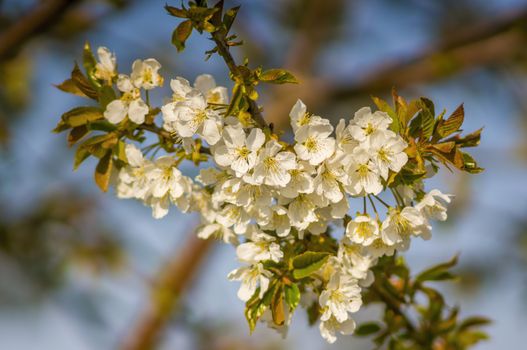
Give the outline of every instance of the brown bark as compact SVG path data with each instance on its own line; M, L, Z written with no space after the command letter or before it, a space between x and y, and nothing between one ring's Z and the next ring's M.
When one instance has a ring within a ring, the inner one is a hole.
M154 348L171 317L176 306L178 300L181 296L189 287L193 279L207 255L213 244L213 240L203 240L198 238L191 232L187 241L182 246L179 252L172 257L162 268L152 287L149 303L145 310L141 312L137 319L137 323L132 328L127 338L125 338L121 348L123 350L146 350Z
M28 41L37 35L47 30L51 26L65 13L68 8L78 2L78 0L45 0L34 6L32 10L13 23L0 34L0 62L15 55L20 48Z

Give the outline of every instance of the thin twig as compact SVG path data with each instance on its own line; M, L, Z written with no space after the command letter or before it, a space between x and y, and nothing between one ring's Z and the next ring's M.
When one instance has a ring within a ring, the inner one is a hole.
M374 291L385 304L391 310L397 315L401 317L405 324L410 334L417 334L416 328L412 322L409 318L401 309L398 302L379 286L377 282L372 284L370 288Z
M232 75L241 79L242 79L242 75L233 57L230 52L229 47L227 44L225 34L223 31L217 31L212 34L212 38L217 46L219 55L223 58L226 64ZM249 112L252 116L256 123L262 128L266 127L266 123L256 102L249 98Z

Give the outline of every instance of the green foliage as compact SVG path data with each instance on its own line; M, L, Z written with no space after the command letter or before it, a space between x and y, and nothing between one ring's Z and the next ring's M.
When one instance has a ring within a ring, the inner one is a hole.
M425 270L412 279L408 268L401 257L383 257L377 266L373 269L375 276L375 281L363 298L366 304L379 302L386 305L383 318L384 325L380 326L375 323L366 323L359 326L355 334L364 336L369 335L374 336L373 340L379 346L387 345L391 349L466 349L480 341L487 339L487 335L478 328L491 323L488 319L481 317L471 317L460 320L458 307L448 307L440 292L426 285L427 282L453 279L454 275L450 271L458 261L457 256L448 261ZM421 302L423 296L427 302Z
M405 138L409 146L406 150L409 160L399 174L392 174L387 182L387 186L395 186L401 184L411 185L420 180L426 175L426 164L431 165L433 169L437 169L440 162L449 170L452 166L460 170L474 174L479 173L483 170L471 155L460 149L479 145L481 134L481 129L461 137L461 129L464 119L464 108L461 104L448 118L444 119L445 111L436 116L434 102L424 97L408 102L393 90L393 108L387 102L377 97L372 97L373 101L378 108L389 115L393 121L391 127L392 131L399 133Z
M308 251L297 256L293 259L292 263L294 268L293 272L293 276L297 279L301 279L309 276L321 268L325 263L329 257L329 253L325 252L316 252Z
M298 305L301 296L300 291L297 284L293 283L292 284L286 285L284 286L285 290L285 301L292 311L294 311Z
M298 80L289 72L283 69L270 69L261 73L260 78L259 76L260 81L269 83L280 84L293 83L297 84Z
M192 31L192 22L191 20L188 20L181 22L176 28L173 33L172 38L172 42L175 47L176 45L176 47L178 51L183 51L185 47L185 43L186 41L189 37Z
M354 333L357 336L368 336L376 333L380 331L381 327L378 323L374 322L368 322L362 324L358 326Z

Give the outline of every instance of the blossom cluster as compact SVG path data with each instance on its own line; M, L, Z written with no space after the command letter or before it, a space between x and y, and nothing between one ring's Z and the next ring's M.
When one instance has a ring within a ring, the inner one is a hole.
M366 107L359 109L349 121L341 119L335 129L328 119L308 112L306 105L299 99L289 113L293 134L292 142L283 141L268 129L226 114L229 101L228 90L216 84L212 76L205 74L197 77L193 84L179 76L169 82L172 94L160 109L163 120L162 129L171 135L182 150L150 158L133 143L125 145L127 164L119 170L116 186L117 195L122 198L136 198L151 207L155 218L167 215L171 204L183 211L197 211L202 219L197 234L202 238L216 237L236 246L237 257L243 265L229 274L228 279L242 281L237 296L245 302L254 297L263 298L276 274L269 264L283 262L287 254L287 248L312 236L332 234L337 243L337 250L315 273L306 285L300 303L306 305L316 299L320 308L320 332L327 341L335 342L337 333L349 334L356 327L351 314L362 306L361 291L373 282L372 268L380 257L408 249L412 237L430 238L431 231L430 220L446 220L446 206L452 198L436 190L425 192L421 182L412 186L400 184L392 186L391 181L408 163L407 140L391 128L393 120L387 113ZM95 76L110 83L114 81L121 95L106 106L104 117L112 124L130 122L140 125L146 123L151 107L142 96L164 83L159 71L161 66L155 59L135 60L130 75L117 74L115 57L105 48L99 48ZM194 180L184 175L177 167L187 156L206 143L209 160ZM355 201L362 210L351 213ZM283 327L287 327L292 315L288 315Z

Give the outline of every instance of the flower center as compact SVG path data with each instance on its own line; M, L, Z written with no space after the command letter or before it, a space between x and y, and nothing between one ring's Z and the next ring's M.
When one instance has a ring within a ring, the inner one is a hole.
M309 124L312 114L306 112L300 119L299 117L298 124L300 126L304 126Z
M372 235L372 231L368 222L360 222L357 226L356 230L356 234L360 237L363 238L367 238L371 236Z
M311 137L309 137L305 142L305 146L308 151L311 152L315 152L319 149L318 144L315 138Z
M374 126L370 123L368 123L366 129L365 127L365 131L366 135L371 135L375 130Z
M276 171L278 168L278 163L276 159L272 157L266 157L263 161L264 164L267 169L272 171Z
M387 151L383 148L381 148L378 152L378 156L380 160L384 162L388 162L389 158L389 152Z
M368 174L370 170L367 164L362 164L358 167L357 171L360 177L366 177Z
M395 214L394 220L398 233L401 234L405 235L409 233L410 231L411 225L409 221L406 218L399 214Z
M207 114L202 110L196 112L192 120L193 127L194 126L198 126L202 124L207 118Z
M236 149L236 152L240 158L246 159L250 153L250 151L247 147L243 146Z

